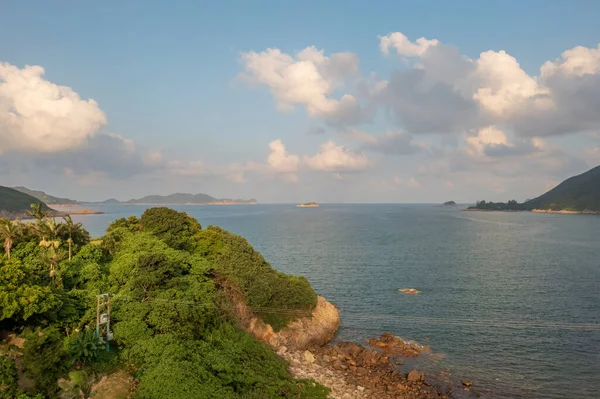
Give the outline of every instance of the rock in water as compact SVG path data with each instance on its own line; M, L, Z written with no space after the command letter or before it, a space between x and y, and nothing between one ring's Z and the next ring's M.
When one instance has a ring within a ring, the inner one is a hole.
M472 382L470 381L462 381L462 384L467 387L471 387L472 386Z
M409 372L408 377L408 381L411 382L419 382L424 381L424 373L416 370L413 370Z
M420 291L416 289L412 288L406 288L402 289L399 289L399 291L405 294L414 295L416 295L420 293Z

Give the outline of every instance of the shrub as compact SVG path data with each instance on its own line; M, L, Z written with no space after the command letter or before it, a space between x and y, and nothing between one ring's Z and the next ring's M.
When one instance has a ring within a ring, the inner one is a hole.
M58 391L57 380L61 376L71 367L72 362L64 349L64 343L62 335L56 328L51 327L36 332L29 335L25 341L22 360L25 374L35 382L36 391L50 397L54 397Z
M210 260L216 272L234 283L240 288L249 307L277 330L296 318L309 315L317 302L317 296L307 280L303 277L290 276L277 272L265 260L259 252L253 249L245 239L215 226L210 226L197 234L198 244L196 251Z
M97 359L100 351L103 350L105 345L94 329L89 328L81 332L75 333L70 338L68 342L68 351L74 361L82 364L91 363Z
M12 398L16 396L18 391L17 376L17 371L15 363L13 360L4 355L0 354L0 398L5 399Z
M141 217L141 224L144 231L149 232L160 238L170 247L176 249L192 250L195 244L193 236L201 230L200 224L194 219L183 212L178 212L166 207L157 207L146 210Z

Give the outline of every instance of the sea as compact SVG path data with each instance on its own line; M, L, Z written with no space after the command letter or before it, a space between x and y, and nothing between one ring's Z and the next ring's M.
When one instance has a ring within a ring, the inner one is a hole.
M216 225L243 236L277 269L285 273L305 276L317 292L339 307L342 323L336 339L364 343L366 339L388 332L430 348L430 353L406 364L404 371L415 368L456 381L470 380L474 385L465 395L496 398L600 398L600 216L462 211L460 207L446 207L429 204L323 204L317 208L298 208L292 203L224 206L171 206L198 219L202 226ZM102 236L109 223L117 218L141 214L148 206L86 206L105 214L73 216L94 236ZM398 290L413 287L421 292L417 295L407 295Z

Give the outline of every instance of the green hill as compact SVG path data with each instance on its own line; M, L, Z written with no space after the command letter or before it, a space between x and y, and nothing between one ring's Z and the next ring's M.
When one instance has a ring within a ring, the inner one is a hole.
M79 203L77 201L66 198L55 197L47 194L45 192L36 190L31 190L27 188L22 186L18 186L13 189L29 195L36 198L41 201L49 205L64 204L72 204L74 205Z
M139 199L135 199L125 202L127 204L213 204L220 203L243 204L257 203L255 199L248 200L238 199L216 198L206 194L175 193L167 196L155 195L150 195Z
M539 210L585 212L600 213L600 165L582 174L569 178L551 190L536 198L520 203L512 199L506 203L501 202L493 203L495 202L478 201L475 206L468 208L470 210L511 211L530 211L535 209Z
M600 211L600 165L580 175L569 178L548 192L523 204L526 209L562 210L579 211Z
M23 217L30 208L31 204L41 203L44 210L49 210L50 208L42 201L32 196L12 188L0 186L0 217Z

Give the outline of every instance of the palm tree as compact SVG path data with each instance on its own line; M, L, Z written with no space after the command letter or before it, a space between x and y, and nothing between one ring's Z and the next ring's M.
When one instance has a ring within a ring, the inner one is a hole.
M26 212L26 215L34 219L39 223L37 224L42 224L43 220L48 217L50 211L42 209L42 203L36 203L30 205L30 210Z
M82 222L74 223L69 214L63 218L65 223L60 225L60 229L69 235L67 240L68 246L68 259L71 260L72 258L72 253L73 235L77 234L82 232L83 228Z
M4 248L8 259L10 259L10 252L15 239L16 239L20 229L20 223L18 219L13 221L6 219L0 219L0 239L3 238L4 240Z
M45 256L44 254L45 261L49 264L50 272L50 276L54 277L55 273L55 269L58 264L61 260L60 255L61 254L56 251L60 244L60 240L46 240L45 238L41 240L39 245L47 249Z
M42 237L44 240L47 238L51 240L58 240L61 228L61 225L56 223L56 220L53 218L46 218L43 223L40 224L40 230Z

